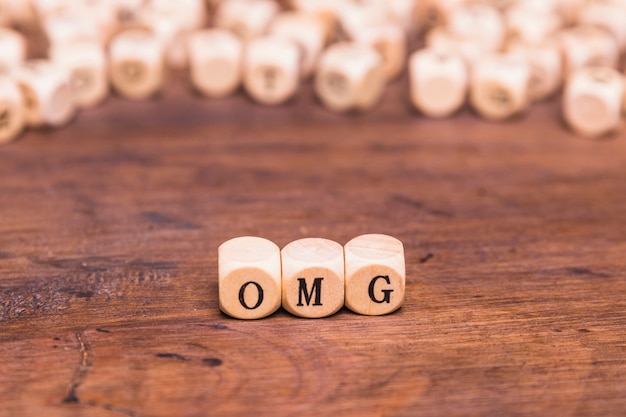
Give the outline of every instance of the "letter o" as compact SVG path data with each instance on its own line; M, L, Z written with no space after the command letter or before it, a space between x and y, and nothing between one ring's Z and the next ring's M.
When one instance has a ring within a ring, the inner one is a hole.
M262 287L257 283L253 281L249 281L244 284L240 289L239 294L239 301L243 307L249 310L253 310L257 308L262 304L264 297L264 293ZM251 284L257 287L258 294L258 298L257 302L253 307L249 307L246 303L245 298L245 289Z

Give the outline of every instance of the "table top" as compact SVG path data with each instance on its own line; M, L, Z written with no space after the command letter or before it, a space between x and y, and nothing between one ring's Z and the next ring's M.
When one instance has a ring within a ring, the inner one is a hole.
M333 115L318 104L308 83L288 105L263 108L241 94L224 100L207 100L189 92L183 80L175 78L158 99L134 103L113 97L97 109L83 112L69 127L29 132L0 150L0 415L93 416L280 416L413 416L620 415L626 408L626 134L599 140L580 139L562 127L558 99L535 105L526 115L504 123L484 122L467 109L447 120L429 120L409 109L404 82L392 83L377 109L361 115ZM402 309L388 316L365 317L344 309L330 318L312 320L293 317L282 310L258 322L236 320L219 313L217 293L217 246L235 236L258 235L282 245L303 237L325 237L344 243L362 233L385 233L399 238L405 244L407 272L406 300Z

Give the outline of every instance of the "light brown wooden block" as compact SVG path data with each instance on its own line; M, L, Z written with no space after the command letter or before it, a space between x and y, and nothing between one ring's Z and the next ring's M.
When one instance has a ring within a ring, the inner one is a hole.
M485 118L493 120L502 120L524 111L529 104L528 85L530 74L530 68L528 62L517 56L493 55L477 61L471 71L470 92L470 101L475 111Z
M398 239L387 235L377 234L369 234L356 237L347 243L344 248L345 256L345 282L346 286L345 303L350 310L363 315L383 315L393 312L402 306L405 296L405 261L403 245Z
M69 74L69 80L74 99L78 107L83 108L89 108L95 106L103 101L107 96L109 92L109 85L105 52L99 44L91 42L83 42L65 46L58 46L52 49L50 55L55 64L61 68Z
M312 75L314 69L320 54L325 44L326 34L326 25L321 17L303 12L285 12L278 15L272 22L269 29L269 34L273 36L285 38L297 44L300 48L302 52L301 67L301 74L303 78L307 78Z
M318 97L325 107L333 111L366 110L374 106L381 96L385 85L385 75L382 65L382 58L374 49L366 45L348 42L342 42L330 46L321 56L317 69L314 87Z
M240 86L242 75L243 53L243 44L236 35L229 31L220 29L208 29L200 31L191 34L188 40L188 45L190 64L190 74L192 83L197 90L209 97L223 97L231 94Z
M344 304L345 283L344 278L344 254L343 247L334 241L318 238L307 238L291 242L281 250L282 264L282 305L289 312L300 317L315 318L325 317L333 314L342 308Z
M0 144L8 143L15 139L22 131L25 125L25 111L22 94L16 82L8 77L0 76Z
M360 32L369 28L384 25L389 23L386 17L384 8L380 4L372 3L367 3L345 2L338 10L338 19L344 39L355 40Z
M506 49L507 54L512 55L517 55L522 59L528 61L530 68L530 77L528 87L528 93L531 100L536 101L549 97L557 91L562 84L563 80L563 66L561 52L558 43L553 40L549 39L539 43L534 44L517 41L509 42Z
M418 28L423 31L429 31L433 28L447 25L451 13L456 9L462 6L465 0L423 0L417 2L415 9L415 18Z
M24 37L19 32L6 28L0 28L0 76L9 74L14 69L21 65L24 61L26 56L26 43Z
M262 37L249 41L244 53L244 68L243 83L248 94L256 101L263 104L273 105L283 103L294 95L298 87L300 76L300 53L296 44L286 39L275 37Z
M26 120L29 125L34 127L45 125L59 127L69 122L74 115L76 108L69 81L69 76L65 71L47 60L31 60L26 62L13 73L20 87L24 99Z
M626 47L626 3L618 0L604 0L600 1L592 1L585 3L579 12L577 22L581 25L589 25L599 27L608 31L614 38L617 42L619 48L623 51Z
M109 48L109 71L111 83L119 94L129 99L146 99L158 92L162 87L164 80L164 63L162 45L156 37L149 32L138 30L127 30L116 36L112 41Z
M468 89L468 69L463 59L459 54L440 52L429 49L422 49L412 55L409 62L410 94L411 100L416 109L431 117L444 117L453 113L461 107L465 101Z
M603 29L592 26L580 26L561 31L556 37L560 43L564 64L565 77L580 68L588 66L604 66L616 68L619 58L619 49L616 41L611 34Z
M446 28L453 36L465 39L470 39L483 45L487 51L494 52L499 51L502 46L505 39L506 29L502 16L495 8L479 3L470 3L454 9L453 9L448 18Z
M564 119L571 128L578 133L585 136L601 136L618 128L621 123L621 112L624 89L624 81L622 75L614 69L606 67L585 67L572 73L565 86L562 105Z
M106 38L100 27L99 23L86 7L78 7L64 9L60 12L49 15L42 22L43 28L51 47L62 47L77 42L94 42L104 46Z
M309 14L321 19L324 25L325 37L325 43L337 40L336 36L338 32L337 28L338 24L340 11L348 4L353 2L350 0L290 0L289 2L292 9L302 13Z
M543 11L529 6L525 6L523 2L507 10L505 15L508 37L524 43L535 44L541 43L562 28L563 24L561 17L557 13L550 11Z
M139 21L139 17L141 13L142 7L144 3L144 0L115 0L113 1L117 25L122 28L126 28L135 24Z
M33 8L35 9L36 14L40 20L45 20L48 16L64 12L66 10L72 7L71 3L64 0L31 0Z
M359 0L357 4L364 7L372 10L379 16L378 19L381 19L383 24L392 24L401 27L404 32L415 32L416 26L415 14L416 10L417 0Z
M544 0L534 0L535 3L539 3L552 4L556 12L563 20L564 26L577 25L580 11L589 0L557 0L553 2L548 2Z
M219 303L221 311L233 317L241 319L257 319L265 317L275 312L281 305L281 260L279 247L267 239L246 236L235 238L223 243L218 249Z
M480 60L485 56L491 54L486 45L471 38L462 38L453 35L443 28L439 27L430 30L426 36L425 41L426 46L431 49L443 53L455 55L461 55L468 66L470 67L476 62Z
M0 0L0 26L16 26L22 28L26 28L29 30L37 28L37 17L32 3L28 0Z
M279 13L279 7L275 2L270 0L225 0L219 6L216 12L214 23L216 27L232 31L243 39L248 40L264 35L266 32L272 19Z
M184 30L190 31L199 29L205 26L207 19L207 10L203 0L178 0L174 1L168 0L148 0L144 5L141 12L147 19L154 18L167 18L173 21L175 25Z
M388 81L397 77L403 69L407 55L407 41L405 32L400 26L392 24L384 24L365 28L356 33L354 39L356 41L370 46L376 50L381 56L382 60L382 68Z
M207 20L205 4L200 0L181 0L174 2L167 0L151 0L140 10L138 21L150 30L162 44L165 61L169 67L183 69L188 67L189 61L187 46L189 33L203 27Z

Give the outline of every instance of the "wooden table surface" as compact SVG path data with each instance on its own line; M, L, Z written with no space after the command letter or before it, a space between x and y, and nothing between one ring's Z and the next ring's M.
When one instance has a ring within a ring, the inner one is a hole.
M191 94L178 79L154 102L130 102L111 97L102 107L82 113L70 126L57 130L28 132L18 141L0 150L0 416L6 416L519 416L619 416L626 411L626 134L598 141L577 138L560 125L558 100L537 105L524 117L505 123L487 123L466 110L448 120L429 120L407 109L404 83L393 84L376 110L363 115L339 116L321 109L307 84L290 104L273 108L255 105L242 95L212 102ZM404 241L407 265L406 303L397 313L380 317L359 316L344 309L330 318L314 320L296 318L281 310L263 321L238 321L219 313L217 295L217 248L224 240L241 235L259 235L283 245L301 237L320 236L344 243L362 233L387 233Z

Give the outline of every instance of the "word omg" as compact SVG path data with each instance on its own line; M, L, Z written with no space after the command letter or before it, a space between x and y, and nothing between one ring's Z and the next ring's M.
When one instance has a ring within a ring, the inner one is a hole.
M219 301L220 309L230 316L241 319L258 319L270 315L281 307L298 317L319 318L334 314L345 305L354 312L365 315L383 315L395 311L403 304L405 291L405 262L403 245L397 238L380 234L368 234L354 238L344 246L328 239L316 238L301 239L290 243L281 250L271 241L258 237L238 237L223 243L218 249Z

